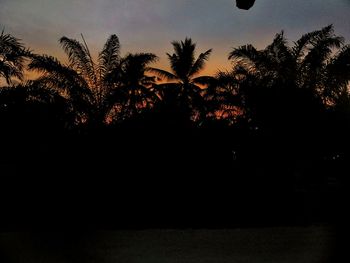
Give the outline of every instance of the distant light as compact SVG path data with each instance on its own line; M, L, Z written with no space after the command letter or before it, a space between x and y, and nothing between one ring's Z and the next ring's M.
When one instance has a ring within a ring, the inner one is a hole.
M236 151L232 150L232 156L234 161L238 160L237 159L237 155Z
M254 5L255 1L256 0L236 0L236 6L241 9L247 10L251 8Z

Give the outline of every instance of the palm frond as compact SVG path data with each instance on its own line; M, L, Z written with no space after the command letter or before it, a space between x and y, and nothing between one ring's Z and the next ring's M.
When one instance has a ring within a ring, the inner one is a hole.
M292 51L289 47L283 31L280 33L276 34L276 35L272 43L266 48L265 47L266 52L268 52L270 56L274 57L278 62L285 61L290 61L292 58Z
M171 54L167 53L166 54L170 63L170 66L173 73L178 76L179 79L182 74L182 71L181 58L180 56L174 53L175 54Z
M88 83L74 70L69 67L62 64L60 62L57 58L51 56L45 55L33 55L29 64L28 65L28 69L31 70L36 71L45 75L53 75L57 76L57 78L65 79L73 83L78 82L80 86L88 86Z
M45 74L36 80L36 83L47 87L48 89L59 90L60 92L68 94L73 100L80 100L79 97L84 100L91 101L93 100L93 94L85 80L78 73L72 69L66 66L61 64L56 58L50 56L44 55L41 56L37 55L32 57L32 59L27 69L34 70Z
M178 80L178 77L171 73L167 71L161 69L150 67L148 67L147 70L148 72L153 73L160 77L161 78L163 78L167 80L172 81Z
M200 77L193 78L192 81L193 83L201 85L209 85L214 83L218 80L214 77L210 76L198 76Z
M155 62L158 61L159 58L154 54L152 53L137 53L133 55L136 59L138 64L139 64L143 67L146 67L147 65Z
M249 44L245 45L235 48L229 53L228 59L230 60L237 59L241 60L242 59L246 60L255 61L258 55L258 51L257 50L253 45Z
M303 60L302 64L310 69L314 69L322 67L327 61L330 57L333 51L333 48L339 48L342 44L342 40L338 37L332 37L334 38L329 38L323 39L314 44L314 45L308 53Z
M137 53L135 54L128 54L123 58L121 63L122 67L127 68L132 68L136 70L136 69L143 72L147 67L148 65L157 61L159 59L158 58L155 54L151 53Z
M57 58L51 56L45 55L36 55L32 56L31 61L28 65L28 69L30 70L34 70L41 73L46 73L61 72L68 75L72 73L74 73L74 71L63 65L60 62Z
M205 64L205 63L209 58L210 55L212 51L212 49L210 49L205 52L200 54L196 61L194 63L189 74L189 76L192 76L198 73L204 68Z
M326 68L327 75L326 86L325 92L338 95L343 89L348 87L350 80L350 45L345 45L335 56L327 65Z
M344 78L350 78L350 45L345 45L335 56L330 62L327 66L328 70L329 72L330 70L330 75L338 75L343 77Z
M135 54L128 54L121 60L120 65L120 82L124 85L128 86L133 85L133 86L138 85L141 83L145 76L145 72L148 70L148 65L156 61L157 61L158 57L151 53L137 53Z
M60 40L61 45L68 56L70 62L72 66L77 72L85 77L91 85L96 85L97 78L94 64L91 57L90 53L87 48L75 39L70 39L66 37L62 37Z
M171 43L173 46L174 51L177 56L180 56L181 55L184 43L183 42L173 41Z
M293 48L292 47L294 57L298 59L298 58L303 57L307 48L311 41L317 33L317 31L315 31L302 35L302 37L300 39L295 42Z
M111 73L113 70L117 68L120 61L120 45L119 38L115 35L114 34L109 37L104 46L98 57L98 65L100 74L102 79L105 79L107 75Z
M30 54L29 50L26 50L20 40L9 34L5 34L2 30L0 37L0 76L4 77L7 83L8 84L12 84L12 77L18 78L19 80L23 80L24 74L23 76L24 63L26 58Z
M12 83L12 77L18 78L19 80L23 80L23 73L22 68L20 68L16 67L5 61L0 61L0 76L4 77L7 83L11 85Z
M25 50L24 45L20 42L21 40L15 37L10 34L5 34L3 30L0 36L0 54L4 55L5 54L9 52L16 52L21 53Z
M344 38L343 37L335 36L334 31L334 26L331 24L321 29L313 31L303 35L298 41L294 43L293 52L294 56L298 59L304 57L306 52L318 45L318 43L323 41L326 39L334 39L335 41L334 45L335 44L339 46L340 45L344 42Z

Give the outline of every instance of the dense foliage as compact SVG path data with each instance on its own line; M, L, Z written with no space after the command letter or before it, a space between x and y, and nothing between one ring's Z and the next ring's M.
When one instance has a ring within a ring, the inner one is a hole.
M216 200L221 204L241 206L239 200L243 198L245 206L275 208L283 206L278 214L282 217L298 210L306 217L321 217L322 209L316 205L309 213L306 200L332 208L337 192L347 180L346 163L350 161L349 141L350 127L350 47L343 38L335 34L332 24L319 30L308 33L290 45L282 32L276 35L271 44L261 51L249 44L232 49L228 57L232 62L232 69L209 76L199 76L212 51L208 50L196 56L196 44L190 39L172 42L174 53L168 53L171 72L151 67L158 57L150 53L142 53L121 55L119 38L111 34L95 62L83 37L81 42L63 36L59 41L68 57L66 65L50 55L38 55L25 49L18 39L3 32L0 36L0 75L8 85L0 89L1 156L0 163L5 173L46 177L67 177L80 184L82 177L86 182L89 173L110 183L109 187L126 183L134 187L110 191L145 193L154 190L157 194L149 193L147 200L157 203L157 195L161 194L166 200L189 207L186 202L195 202L194 196L202 196L202 201L196 204L199 209ZM31 81L24 81L24 69L39 72L41 76ZM163 190L156 188L155 183L163 182ZM209 179L204 179L204 174L210 174ZM210 198L203 195L214 192ZM138 181L138 187L131 183Z

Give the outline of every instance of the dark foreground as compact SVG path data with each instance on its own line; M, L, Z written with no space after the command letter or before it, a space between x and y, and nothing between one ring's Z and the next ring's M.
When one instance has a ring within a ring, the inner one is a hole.
M335 228L328 226L310 226L308 227L283 227L228 229L184 229L180 230L168 229L101 231L80 232L76 231L66 232L13 232L0 234L0 252L1 262L15 263L19 262L34 263L48 263L91 262L156 263L173 263L182 262L193 263L202 262L211 263L252 262L283 263L338 262L341 253L337 241L337 236Z

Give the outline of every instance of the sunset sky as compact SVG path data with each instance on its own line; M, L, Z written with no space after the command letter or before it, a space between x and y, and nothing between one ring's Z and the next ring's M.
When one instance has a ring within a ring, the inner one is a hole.
M296 40L301 34L318 29L331 23L335 25L336 33L344 36L349 43L350 37L350 0L256 0L255 6L249 11L236 9L234 0L0 0L0 26L5 29L5 33L10 33L19 38L34 52L50 54L64 60L65 56L58 43L58 39L63 36L79 39L82 32L90 48L96 55L110 34L118 34L122 47L122 54L129 52L153 52L159 56L160 60L156 66L168 69L168 64L165 56L165 52L172 52L171 41L191 37L197 44L199 52L212 48L214 50L204 74L213 74L219 69L228 69L230 65L226 57L233 47L249 43L253 44L259 48L265 47L272 39L275 34L283 29L290 41Z

